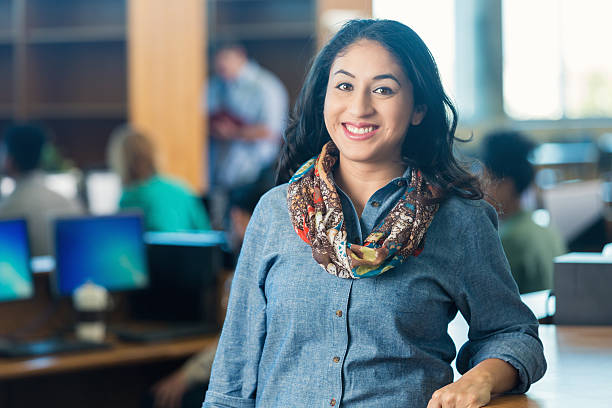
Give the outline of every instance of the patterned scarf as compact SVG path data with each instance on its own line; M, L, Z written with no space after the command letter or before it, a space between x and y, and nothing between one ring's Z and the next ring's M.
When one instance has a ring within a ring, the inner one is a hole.
M374 228L362 245L348 243L341 202L332 180L332 170L339 157L339 150L330 140L323 148L320 154L303 164L289 181L288 194L287 198L291 221L298 236L312 247L313 258L328 272L339 277L356 279L377 276L400 264L410 256L418 256L423 248L423 238L438 208L438 204L425 204L425 200L435 196L433 188L424 181L420 171L412 171L410 184L405 192L380 225Z

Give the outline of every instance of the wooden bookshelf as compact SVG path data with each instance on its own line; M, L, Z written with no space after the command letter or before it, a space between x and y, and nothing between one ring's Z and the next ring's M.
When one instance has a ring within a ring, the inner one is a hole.
M13 109L14 91L13 87L14 75L14 70L13 47L0 45L0 117L5 117L8 115L12 114Z
M81 43L110 42L125 42L126 34L126 27L123 25L110 25L106 26L79 27L41 28L36 28L29 31L28 36L28 43L32 44Z
M4 126L12 119L40 121L52 130L60 152L76 163L87 167L105 163L105 143L113 126L127 121L128 114L141 111L132 104L143 104L144 99L128 104L128 74L128 55L136 49L127 45L132 27L128 26L128 7L136 0L0 0L0 126ZM207 43L212 45L218 40L232 39L244 43L251 58L278 75L288 89L292 104L302 84L305 72L316 48L315 30L318 0L206 0L207 11L202 21ZM171 54L173 47L166 44L173 36L159 36L159 30L151 28L150 37L142 40L143 48L162 49ZM161 7L157 27L172 16L163 13L164 1L141 2L138 10ZM172 152L182 151L171 142L160 140L159 147ZM144 67L136 81L149 74ZM156 47L149 47L153 37L157 40ZM158 81L149 86L166 86ZM92 143L84 143L89 138L94 138ZM197 112L203 114L201 106Z
M112 128L127 120L126 13L126 0L60 0L56 1L40 0L0 0L0 125L5 126L12 119L37 121L50 129L60 151L79 165L86 167L105 164L105 143Z

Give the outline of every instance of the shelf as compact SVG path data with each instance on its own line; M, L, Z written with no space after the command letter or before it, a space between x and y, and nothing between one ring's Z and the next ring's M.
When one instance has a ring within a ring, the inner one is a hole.
M0 104L0 119L11 118L14 116L14 109L13 105L9 104Z
M28 41L31 44L47 44L70 43L112 42L122 42L126 40L126 30L125 26L118 25L114 26L110 25L108 26L52 28L38 28L30 30Z
M117 118L125 118L127 115L127 105L124 103L81 103L77 104L61 103L55 103L51 104L37 104L28 108L29 117L37 119L52 118L106 118L112 119Z
M231 38L245 41L250 40L272 39L274 40L296 38L308 38L313 37L315 30L314 22L275 22L273 23L252 23L230 24L221 24L217 25L217 30L215 34L216 38Z
M25 0L27 11L27 26L33 29L45 29L69 27L104 27L110 25L122 24L125 25L127 8L125 0L64 0L60 1L38 0Z

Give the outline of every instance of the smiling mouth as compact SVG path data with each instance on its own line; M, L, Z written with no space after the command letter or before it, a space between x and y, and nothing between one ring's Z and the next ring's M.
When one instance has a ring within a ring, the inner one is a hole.
M342 123L342 126L347 136L352 139L362 140L370 137L374 135L380 126L370 124L363 126L357 126L347 123Z

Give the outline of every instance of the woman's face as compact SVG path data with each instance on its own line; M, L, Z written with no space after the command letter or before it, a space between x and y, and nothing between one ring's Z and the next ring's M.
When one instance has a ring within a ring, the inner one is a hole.
M359 40L351 45L342 53L338 55L331 66L324 107L324 118L327 130L340 152L340 163L348 162L388 166L401 160L401 147L409 125L417 125L422 121L426 110L421 106L414 108L413 87L395 57L376 41L368 40Z

